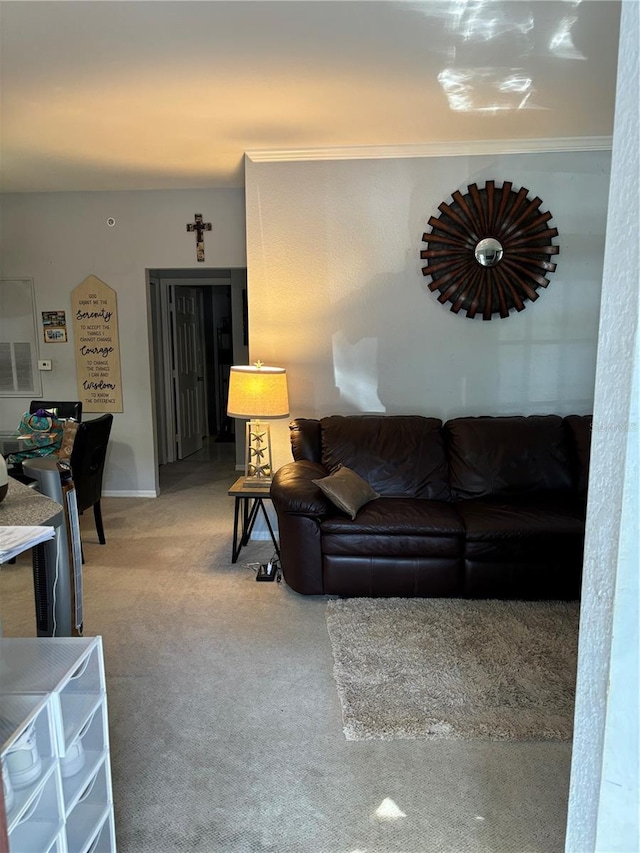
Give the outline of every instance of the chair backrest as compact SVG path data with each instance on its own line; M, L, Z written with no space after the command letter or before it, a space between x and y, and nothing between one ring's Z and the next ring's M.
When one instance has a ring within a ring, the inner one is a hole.
M49 411L55 410L58 417L63 419L72 418L79 422L82 420L82 401L54 401L32 400L29 409L31 415L40 409L44 409Z
M105 414L97 418L79 423L70 460L78 507L78 511L83 511L94 505L101 498L103 472L108 443L113 420L113 414Z

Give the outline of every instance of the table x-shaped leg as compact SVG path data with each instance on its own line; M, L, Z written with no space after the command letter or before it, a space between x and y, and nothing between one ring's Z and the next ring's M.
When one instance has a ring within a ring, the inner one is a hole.
M248 542L259 510L261 510L265 520L278 557L280 556L278 544L262 498L255 498L240 496L235 496L234 525L232 555L232 563L236 563L241 550ZM241 509L240 503L243 502L242 511L242 527L238 538L238 527Z

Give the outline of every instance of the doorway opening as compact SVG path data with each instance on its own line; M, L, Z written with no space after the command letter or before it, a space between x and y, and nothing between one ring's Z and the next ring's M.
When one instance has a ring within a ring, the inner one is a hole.
M246 309L246 268L230 269L209 268L201 270L183 269L147 269L152 363L152 377L158 466L170 464L185 458L201 450L205 441L235 442L234 421L226 416L226 400L230 367L234 363L245 363L248 357L248 339Z

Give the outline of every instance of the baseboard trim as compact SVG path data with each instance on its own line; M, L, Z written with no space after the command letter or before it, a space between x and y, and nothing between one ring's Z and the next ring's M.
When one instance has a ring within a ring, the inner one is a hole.
M271 541L271 536L268 530L264 530L252 531L250 538L251 540L260 541ZM278 529L274 525L274 533L277 537L278 533Z
M102 497L108 497L145 498L157 498L159 493L155 490L104 490L102 493Z

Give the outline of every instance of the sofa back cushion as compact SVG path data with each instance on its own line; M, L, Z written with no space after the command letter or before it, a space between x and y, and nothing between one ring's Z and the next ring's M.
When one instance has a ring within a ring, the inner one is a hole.
M332 472L340 465L348 466L371 485L383 497L402 497L450 500L447 464L441 427L442 423L439 419L415 416L354 415L325 417L320 420L321 442L321 463Z
M489 417L467 417L450 420L444 426L448 447L451 491L454 498L521 495L550 490L570 490L573 484L570 452L562 418L554 415L543 416Z
M317 419L299 418L292 421L289 425L292 453L294 461L307 461L320 463L322 454L321 447L320 421Z
M592 415L571 415L565 417L564 421L571 439L570 442L574 452L576 488L581 496L586 495L588 483L592 424Z

